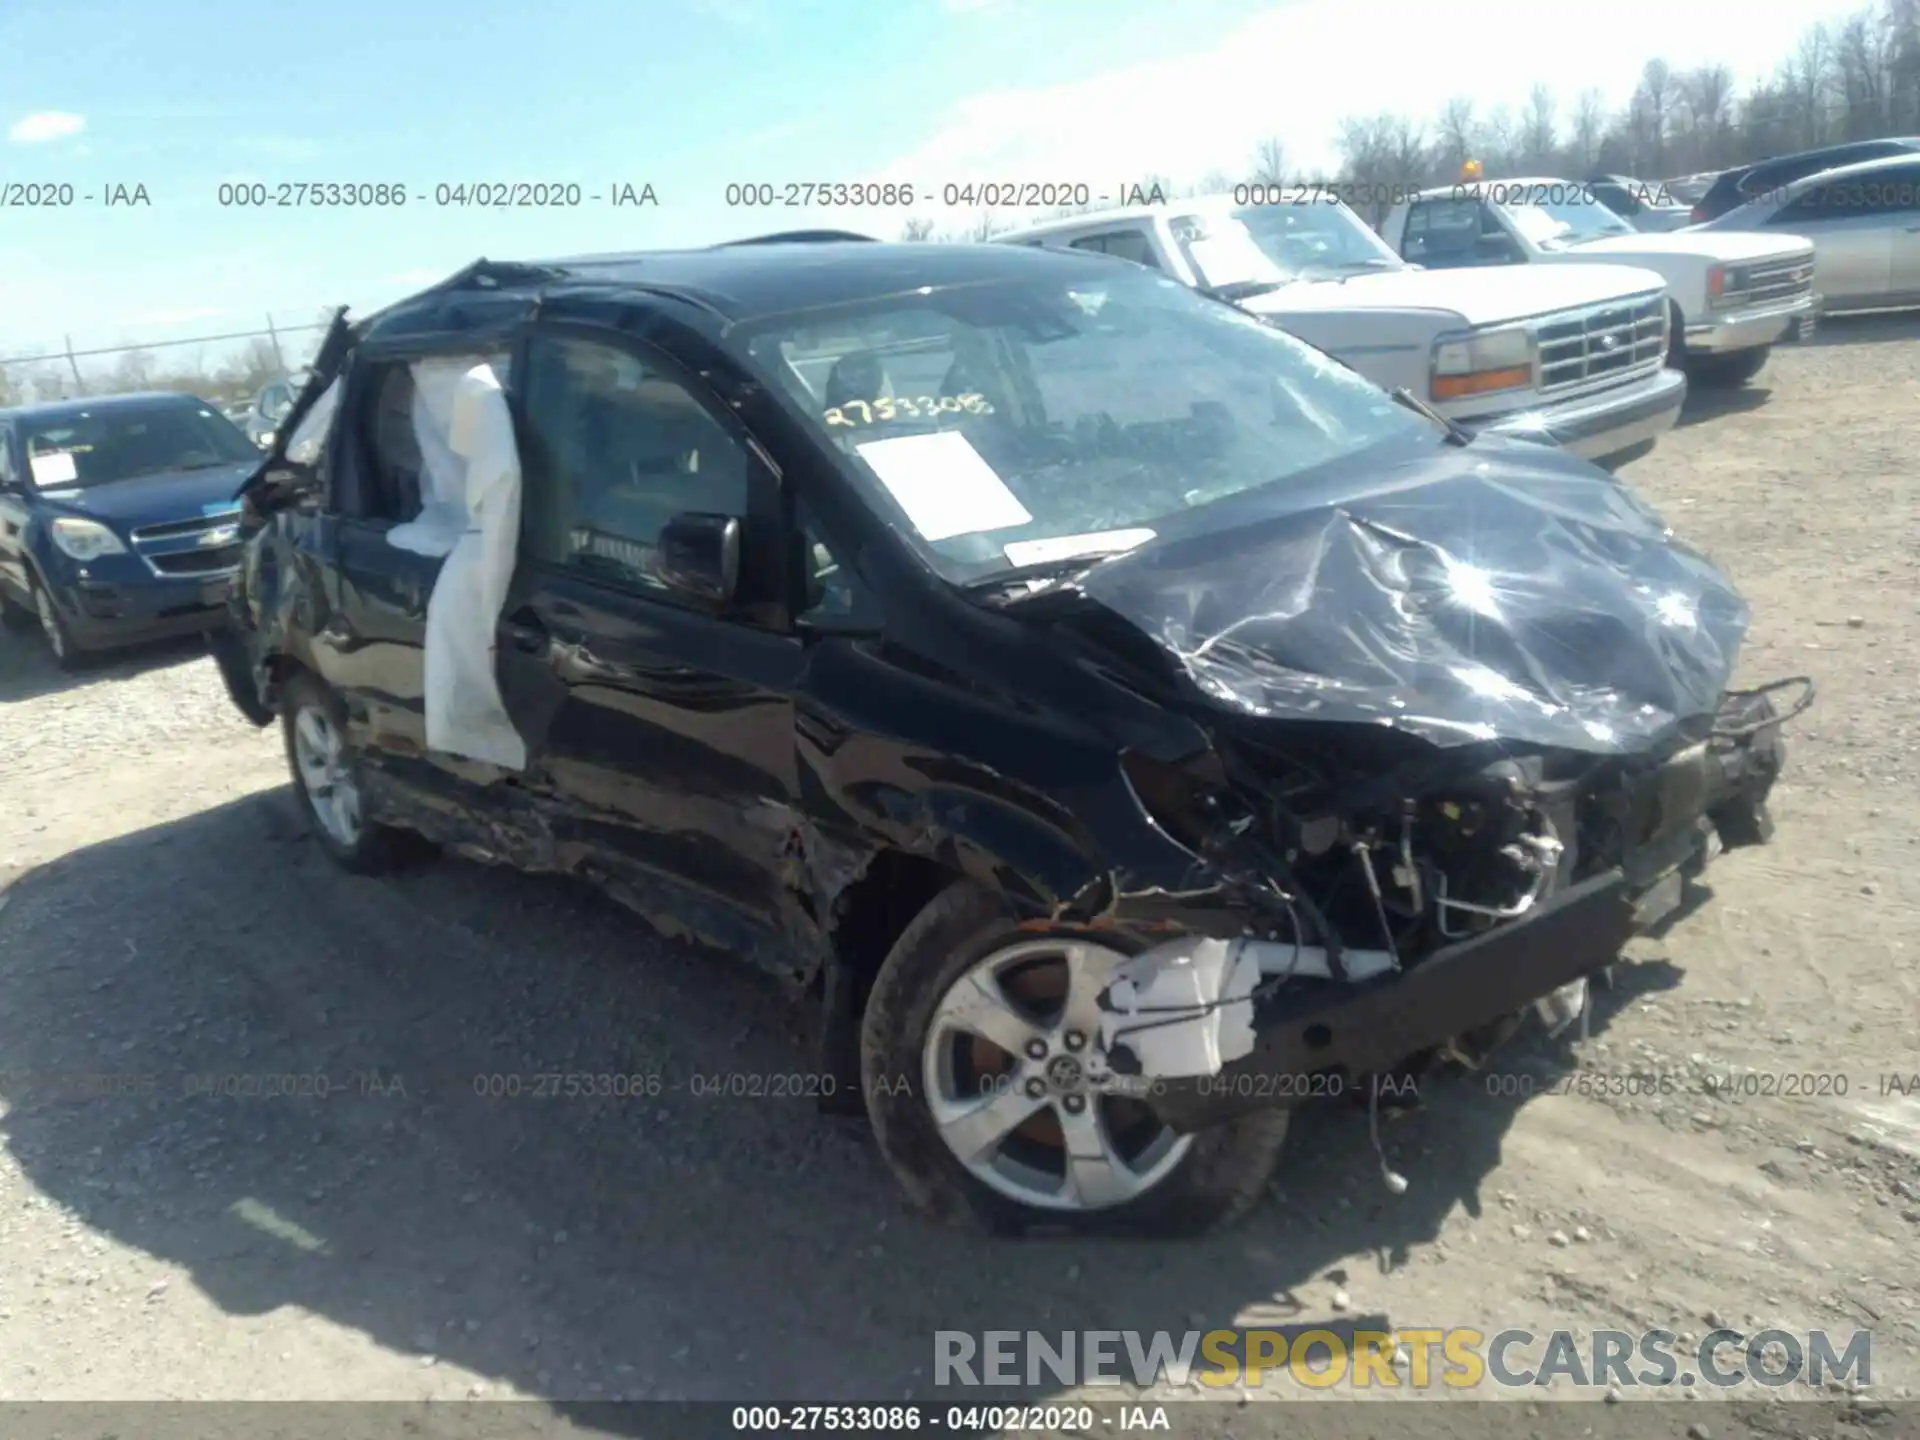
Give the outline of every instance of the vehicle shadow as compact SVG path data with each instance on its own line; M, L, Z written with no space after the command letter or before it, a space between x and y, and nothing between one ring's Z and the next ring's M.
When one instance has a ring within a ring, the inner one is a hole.
M455 1365L568 1406L617 1398L973 1402L1045 1395L1045 1384L990 1391L935 1388L936 1331L1135 1329L1179 1333L1235 1325L1377 1329L1439 1323L1433 1316L1332 1310L1337 1285L1368 1301L1366 1277L1329 1272L1359 1253L1380 1273L1404 1267L1457 1212L1483 1215L1482 1187L1525 1096L1474 1076L1428 1084L1426 1104L1380 1127L1387 1161L1412 1182L1398 1197L1383 1184L1362 1106L1340 1101L1302 1114L1271 1197L1239 1228L1187 1243L1004 1242L929 1225L906 1210L861 1121L822 1117L808 1098L736 1095L731 1076L783 1077L808 1069L801 1009L745 965L661 941L624 910L556 880L441 859L386 880L341 875L306 835L281 789L77 851L21 876L0 919L0 1045L5 1143L35 1188L93 1230L178 1267L225 1313L251 1317L289 1305L359 1331L387 1350ZM1658 964L1619 968L1590 1015L1596 1033L1636 992L1673 983L1676 971ZM1502 1053L1501 1066L1549 1076L1569 1062L1565 1041L1540 1040ZM165 1307L172 1297L132 1294L131 1310Z
M1908 342L1920 337L1920 309L1866 311L1822 316L1811 338L1801 343L1811 346L1825 346Z
M1750 412L1765 405L1773 393L1764 378L1758 381L1732 388L1691 387L1687 394L1676 428L1686 428L1696 424Z
M194 636L87 656L74 672L61 671L37 630L0 629L0 704L20 702L104 682L131 680L153 670L205 658L207 651L204 637Z

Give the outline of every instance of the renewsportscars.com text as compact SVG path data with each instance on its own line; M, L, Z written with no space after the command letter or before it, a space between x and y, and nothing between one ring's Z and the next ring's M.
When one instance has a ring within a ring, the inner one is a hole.
M1216 1387L1296 1384L1314 1388L1423 1388L1532 1387L1557 1381L1579 1386L1634 1388L1824 1385L1831 1380L1860 1385L1872 1384L1872 1333L1713 1330L1696 1343L1683 1344L1672 1330L1595 1330L1583 1336L1564 1330L1435 1328L1340 1332L1324 1329L1224 1329L1209 1331L935 1332L935 1381L938 1386L1156 1385Z

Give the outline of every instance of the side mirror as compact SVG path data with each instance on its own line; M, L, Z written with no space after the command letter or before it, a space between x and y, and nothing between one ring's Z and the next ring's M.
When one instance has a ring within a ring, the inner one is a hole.
M655 569L659 579L676 592L718 609L734 602L739 588L741 563L741 520L720 514L689 513L675 516L661 529Z

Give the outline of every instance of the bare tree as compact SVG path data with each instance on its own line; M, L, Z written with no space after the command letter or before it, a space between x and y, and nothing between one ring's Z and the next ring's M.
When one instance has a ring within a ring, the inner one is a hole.
M1892 71L1897 41L1890 14L1883 11L1858 13L1843 24L1834 42L1834 80L1840 106L1839 125L1843 138L1860 139L1887 133L1892 121L1890 94L1894 78Z
M1825 25L1815 25L1806 32L1791 59L1782 67L1778 86L1784 106L1783 118L1795 148L1811 148L1824 142L1830 133L1832 69L1833 55L1831 39Z
M918 242L930 240L936 226L932 220L924 217L911 217L903 224L900 239L907 242Z
M130 348L122 353L109 372L107 380L113 391L120 392L142 391L153 387L157 366L151 352L137 348Z
M1001 221L991 209L981 211L964 232L963 238L967 241L975 243L985 242L995 235L1001 233L1009 227Z
M1278 186L1287 183L1285 146L1277 136L1269 136L1261 141L1255 150L1253 168L1249 179L1254 185Z
M1422 127L1404 117L1386 113L1342 122L1337 143L1343 162L1342 178L1350 188L1357 210L1368 223L1377 225L1384 216L1392 196L1424 182L1430 174L1430 162Z
M1679 168L1690 170L1717 164L1726 146L1726 133L1731 123L1734 87L1732 72L1723 64L1711 64L1698 67L1677 79L1679 106L1685 117L1685 134L1679 158Z
M1489 176L1512 172L1518 163L1519 145L1517 127L1508 108L1502 105L1494 108L1483 125L1479 128L1480 156L1484 171Z
M1558 142L1557 105L1552 91L1544 83L1536 83L1532 88L1527 106L1519 122L1517 139L1523 168L1531 170L1551 170L1557 157Z
M1639 82L1629 102L1626 128L1631 150L1631 163L1634 174L1666 175L1670 130L1677 91L1671 68L1663 58L1655 57L1645 62Z
M1434 155L1438 165L1457 174L1469 159L1477 158L1480 137L1472 99L1465 97L1457 97L1446 102L1438 121Z
M1599 164L1602 143L1607 127L1604 97L1598 89L1588 88L1579 95L1570 129L1568 152L1572 167L1584 174L1590 172Z
M1920 0L1890 0L1886 8L1891 33L1889 72L1889 101L1890 129L1903 133L1920 132Z

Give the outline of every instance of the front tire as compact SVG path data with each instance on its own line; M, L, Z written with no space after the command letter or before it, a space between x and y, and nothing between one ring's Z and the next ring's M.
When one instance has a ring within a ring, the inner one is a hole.
M350 741L345 709L337 694L311 674L301 673L289 678L282 690L282 729L297 800L313 836L337 866L352 873L375 874L395 869L404 857L406 834L367 820L362 764Z
M1757 377L1770 358L1772 346L1758 346L1724 355L1696 355L1687 363L1688 383L1706 388L1732 389L1740 387Z
M36 575L30 578L30 594L38 626L57 667L64 672L75 672L84 666L86 652L78 645L50 593Z
M1288 1112L1270 1109L1183 1137L1167 1127L1140 1100L1100 1090L1095 998L1125 949L1109 934L1021 931L989 890L961 880L938 895L902 933L875 978L862 1021L862 1069L869 1115L884 1159L917 1208L948 1223L973 1223L998 1234L1068 1233L1165 1237L1199 1234L1246 1213L1262 1195L1288 1131Z

